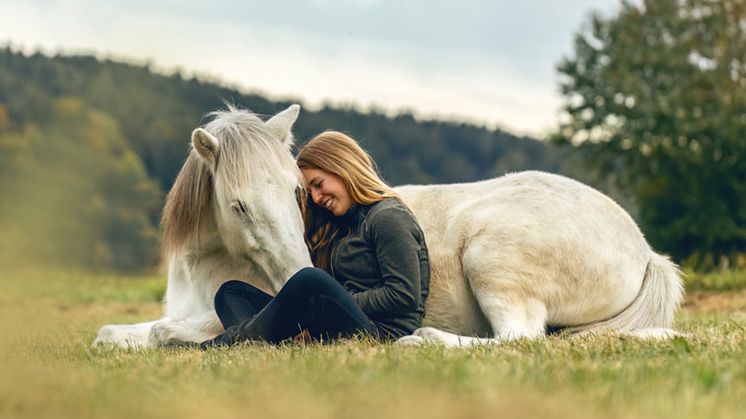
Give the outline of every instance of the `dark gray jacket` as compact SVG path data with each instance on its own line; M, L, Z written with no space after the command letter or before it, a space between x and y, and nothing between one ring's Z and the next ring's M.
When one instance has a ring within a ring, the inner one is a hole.
M424 235L413 214L397 198L388 198L370 205L354 205L344 217L351 230L349 234L333 243L330 257L329 270L333 277L345 287L352 297L378 328L382 338L394 339L411 333L421 325L429 286L430 274L429 260Z

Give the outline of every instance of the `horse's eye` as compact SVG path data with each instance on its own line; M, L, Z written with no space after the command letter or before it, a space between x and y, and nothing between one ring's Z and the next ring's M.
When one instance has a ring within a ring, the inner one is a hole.
M243 215L244 216L248 215L248 210L246 205L243 201L239 200L234 200L236 201L231 202L231 209L239 215Z

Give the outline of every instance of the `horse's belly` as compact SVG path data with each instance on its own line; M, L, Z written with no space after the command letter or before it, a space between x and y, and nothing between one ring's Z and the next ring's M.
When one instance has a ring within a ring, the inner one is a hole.
M438 298L438 302L433 302L426 305L425 317L423 320L423 327L432 327L460 335L471 336L490 337L492 332L489 324L480 310L475 300L472 298L467 301L460 298L452 298L447 294L436 294Z
M429 296L427 301L423 326L429 326L461 335L482 336L488 336L492 333L490 326L479 307L473 293L460 268L461 264L456 255L439 252L438 246L432 246L430 250L431 278Z

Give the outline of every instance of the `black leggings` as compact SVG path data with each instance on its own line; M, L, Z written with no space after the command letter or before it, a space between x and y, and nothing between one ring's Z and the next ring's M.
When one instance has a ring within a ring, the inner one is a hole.
M304 268L293 275L274 298L249 284L239 281L228 281L221 286L215 297L215 309L220 320L226 329L238 325L238 341L251 340L261 340L273 343L278 343L296 336L305 329L314 340L327 341L337 338L351 337L357 334L365 334L378 338L378 330L342 286L332 277L322 270L315 268Z

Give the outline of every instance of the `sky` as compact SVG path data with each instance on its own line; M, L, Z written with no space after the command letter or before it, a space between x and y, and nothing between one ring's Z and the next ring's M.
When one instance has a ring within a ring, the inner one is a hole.
M275 0L254 1L134 0L0 0L0 44L30 52L95 54L100 57L152 65L157 71L207 78L243 91L259 93L274 99L295 99L312 110L325 104L352 105L361 110L375 108L391 113L409 111L420 117L466 121L542 138L556 126L563 101L558 88L556 66L563 57L571 55L574 35L583 28L591 10L610 15L620 8L618 0Z

